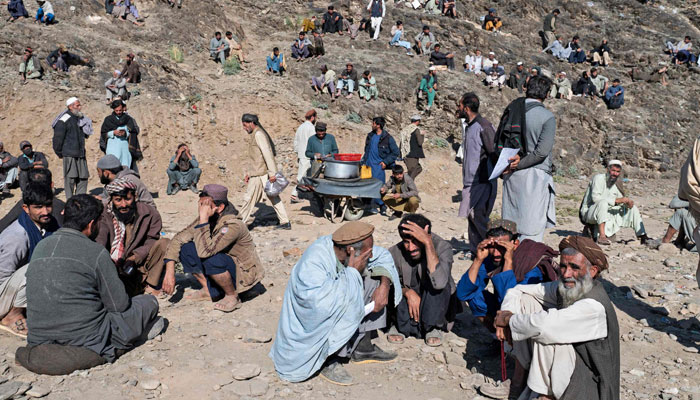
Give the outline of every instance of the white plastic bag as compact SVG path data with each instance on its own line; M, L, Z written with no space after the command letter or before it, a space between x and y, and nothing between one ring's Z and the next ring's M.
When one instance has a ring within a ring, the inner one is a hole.
M275 175L276 179L274 183L268 180L265 184L264 191L268 197L278 197L284 189L288 186L289 182L287 178L278 171Z

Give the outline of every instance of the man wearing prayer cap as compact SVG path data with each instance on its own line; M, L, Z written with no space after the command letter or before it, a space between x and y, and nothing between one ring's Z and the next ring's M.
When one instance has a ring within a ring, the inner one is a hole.
M582 222L587 225L585 229L601 245L611 245L610 237L614 235L622 228L633 228L638 239L644 244L650 240L646 233L640 212L632 200L625 196L620 177L622 170L622 163L618 160L609 160L606 173L596 174L592 179L584 195L579 215Z
M422 171L422 167L419 162L421 158L425 158L423 150L424 135L421 131L419 127L422 118L420 114L416 114L410 117L410 123L400 131L399 135L400 141L399 145L400 155L404 162L409 176L414 180Z
M580 236L570 236L559 242L561 278L557 281L533 285L518 285L508 292L496 317L495 325L499 339L511 342L519 365L527 372L526 381L512 383L511 394L518 395L523 390L522 398L559 399L620 400L620 374L619 329L616 313L600 279L601 273L609 268L606 255L592 239Z
M92 122L83 116L80 100L75 97L71 97L66 102L67 110L58 116L52 125L54 130L53 143L53 149L58 158L63 160L64 188L67 200L75 194L86 194L89 172L86 159L85 140L92 131Z
M303 178L307 176L311 167L311 162L307 156L306 158L306 151L309 138L315 135L315 124L317 120L317 113L315 109L310 109L305 115L305 122L298 127L296 131L293 144L295 152L297 153L298 165L297 184L297 188ZM291 195L291 202L295 203L299 202L297 189L296 186Z
M321 237L308 247L292 270L286 289L275 341L269 354L273 361L278 374L282 379L292 382L303 382L320 370L320 376L338 385L350 385L354 380L345 370L341 362L349 358L355 363L389 362L396 358L396 353L384 351L370 342L375 330L386 327L386 310L391 284L396 288L392 302L396 307L401 300L401 287L392 256L386 249L374 245L373 237L374 227L366 223L355 221L346 223L331 235Z
M118 99L126 100L126 93L127 95L126 84L127 82L125 78L121 76L121 71L115 70L113 73L112 77L108 79L105 83L105 88L106 104L110 105L113 100Z
M118 273L129 295L134 296L145 293L160 294L164 265L164 255L170 239L161 238L162 223L161 217L155 208L138 200L136 193L137 185L127 178L117 178L105 186L105 191L110 198L98 222L99 232L95 241L109 251L112 260L115 264Z
M99 179L104 186L108 185L116 179L124 179L132 183L135 187L135 192L137 201L147 204L157 209L153 198L149 190L144 183L140 180L140 176L134 171L122 165L118 158L111 154L103 156L98 162L96 166ZM105 188L101 196L105 206L109 201L109 196Z
M175 263L178 259L183 266L185 272L192 273L203 288L187 298L195 300L210 300L215 302L213 309L224 312L231 312L241 307L241 302L238 295L252 288L264 278L263 266L256 250L256 246L246 225L237 216L237 211L228 200L228 188L217 184L207 184L199 194L198 215L190 225L176 235L171 241L165 256L166 273L162 290L169 294L173 292L175 283L174 276Z

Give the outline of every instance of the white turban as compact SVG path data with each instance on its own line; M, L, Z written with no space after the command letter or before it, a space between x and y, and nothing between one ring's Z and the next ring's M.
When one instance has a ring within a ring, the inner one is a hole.
M614 166L620 166L618 167L622 168L622 162L619 160L613 159L615 160L610 160L608 163L608 167Z
M118 74L116 75L121 75L121 71L117 70L114 71L114 73Z
M80 100L76 97L70 97L66 102L66 106L69 106L74 103Z

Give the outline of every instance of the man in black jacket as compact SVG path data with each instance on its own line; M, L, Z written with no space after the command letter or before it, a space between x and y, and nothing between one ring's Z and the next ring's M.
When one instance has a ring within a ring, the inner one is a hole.
M454 62L454 53L444 53L440 51L441 47L440 44L435 44L433 52L431 52L430 57L430 62L434 65L443 65L448 67L448 69L453 70L455 69Z
M411 123L400 131L400 154L406 166L407 172L410 177L415 180L418 175L422 172L422 167L419 162L420 159L425 157L423 149L424 136L421 132L419 127L421 120L421 116L417 114L411 117Z
M45 155L41 152L34 151L31 143L25 140L20 143L20 149L23 153L18 157L19 181L21 190L24 191L28 182L29 171L33 169L49 169L49 164Z
M79 119L83 117L80 100L75 97L71 97L66 102L68 109L56 122L54 126L53 147L54 151L59 158L63 160L64 186L67 200L75 194L85 194L87 191L87 181L89 177L89 172L86 159L85 140L87 136L78 124Z
M70 53L64 45L60 45L57 49L51 52L48 56L46 60L49 65L54 70L59 70L67 72L71 65L89 65L89 59L81 57L78 54Z

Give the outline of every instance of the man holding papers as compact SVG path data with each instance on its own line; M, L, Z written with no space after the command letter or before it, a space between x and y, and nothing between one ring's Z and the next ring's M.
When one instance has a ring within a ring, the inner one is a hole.
M462 141L463 161L462 168L463 182L462 199L458 215L468 219L468 237L471 253L475 255L478 244L485 238L487 224L497 195L497 183L495 179L489 179L494 165L490 160L495 154L495 130L492 124L479 114L479 99L475 93L465 93L458 104L458 114L462 121L463 130Z

